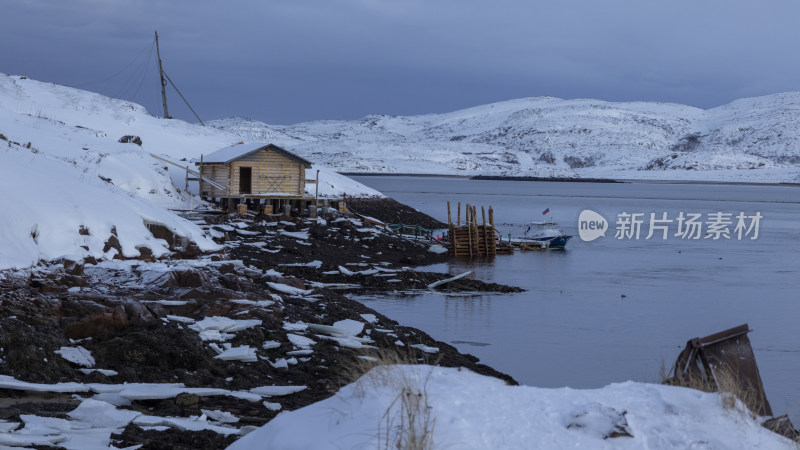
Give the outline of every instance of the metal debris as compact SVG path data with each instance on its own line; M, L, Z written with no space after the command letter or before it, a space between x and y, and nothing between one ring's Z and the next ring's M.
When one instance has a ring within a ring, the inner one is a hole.
M772 416L773 414L765 393L753 352L747 334L750 330L747 323L739 326L701 338L695 338L688 341L685 348L677 358L670 383L707 390L732 392L753 412L761 416Z

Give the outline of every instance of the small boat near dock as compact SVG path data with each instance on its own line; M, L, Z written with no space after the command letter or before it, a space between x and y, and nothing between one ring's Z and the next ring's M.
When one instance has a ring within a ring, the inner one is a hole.
M548 248L555 249L564 249L567 243L572 236L566 234L554 221L530 222L527 226L526 230L520 240L522 242L546 243Z

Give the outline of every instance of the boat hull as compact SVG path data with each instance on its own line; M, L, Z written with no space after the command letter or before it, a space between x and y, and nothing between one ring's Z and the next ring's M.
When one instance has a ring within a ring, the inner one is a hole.
M549 244L549 248L554 249L564 249L567 243L572 236L562 235L563 236L551 237L529 238L525 238L524 241L541 242L546 242Z

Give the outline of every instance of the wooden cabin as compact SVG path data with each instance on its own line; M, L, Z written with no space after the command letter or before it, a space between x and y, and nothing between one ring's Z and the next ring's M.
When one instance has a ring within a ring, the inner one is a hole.
M276 145L260 143L239 143L202 156L201 161L195 163L199 168L200 196L207 199L219 199L229 207L232 203L229 199L239 199L239 203L255 201L285 200L301 200L306 201L314 199L305 193L306 177L306 169L312 167L310 162Z

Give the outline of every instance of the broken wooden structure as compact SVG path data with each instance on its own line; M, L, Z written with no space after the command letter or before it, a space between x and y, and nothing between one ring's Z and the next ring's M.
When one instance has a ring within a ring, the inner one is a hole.
M463 227L461 223L461 202L458 203L457 218L456 223L452 222L450 204L448 200L448 228L449 254L455 256L478 257L495 256L497 252L497 237L495 232L493 210L490 205L488 212L489 225L486 221L486 213L483 205L481 209L482 224L478 223L477 207L467 204L465 210L465 219Z
M739 326L701 338L695 338L688 341L685 348L678 357L673 370L673 377L667 382L683 386L712 388L707 390L728 391L734 393L751 411L761 416L772 416L772 411L766 396L752 349L747 334L750 330L747 323Z
M314 200L313 196L306 195L306 170L312 166L310 162L274 144L254 143L239 143L203 156L197 163L200 186L199 190L201 198L218 200L224 209L233 210L237 204L245 204L257 211L267 214L282 212L283 209L303 209Z

